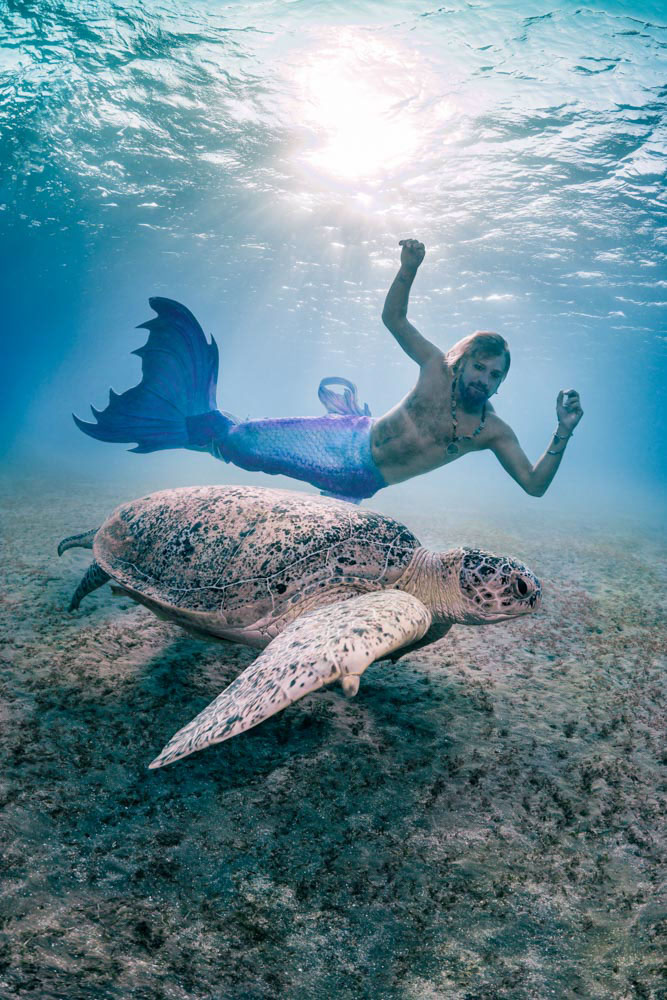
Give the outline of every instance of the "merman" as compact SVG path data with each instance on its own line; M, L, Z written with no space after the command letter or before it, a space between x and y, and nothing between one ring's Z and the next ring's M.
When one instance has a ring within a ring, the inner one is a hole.
M218 346L212 337L210 345L196 319L183 304L158 296L148 301L158 315L140 326L149 330L148 342L135 352L142 360L142 382L119 395L110 389L110 402L103 412L91 407L96 423L87 423L73 415L78 427L96 440L138 443L132 451L142 453L182 447L202 451L247 470L284 475L312 484L325 495L357 503L387 486L421 475L476 451L491 450L509 475L531 496L542 497L554 478L569 440L583 413L578 392L573 389L559 391L556 404L558 425L543 455L532 465L511 427L497 415L490 401L510 371L510 352L506 341L497 333L480 330L460 340L445 352L424 337L407 319L408 296L426 250L417 239L401 240L400 268L387 294L381 318L402 349L420 368L415 387L386 414L374 420L367 405L359 406L355 384L334 376L321 381L318 394L328 413L324 416L254 419L241 422L217 407ZM336 393L329 386L343 385L343 393Z

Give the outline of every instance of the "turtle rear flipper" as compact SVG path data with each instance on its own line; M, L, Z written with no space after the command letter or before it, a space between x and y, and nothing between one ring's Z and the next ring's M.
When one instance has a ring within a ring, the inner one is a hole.
M70 612L77 610L82 599L90 593L100 587L110 579L110 576L94 561L87 570L75 591L70 603L68 610Z
M432 615L425 605L414 596L397 590L371 593L328 605L303 615L281 632L243 673L191 722L176 734L149 767L160 767L253 727L309 693L340 679L345 694L351 696L357 693L360 676L370 664L394 650L421 638L431 625Z
M69 536L61 540L57 549L58 555L61 556L68 548L79 547L92 549L95 536L100 529L96 528L80 534Z

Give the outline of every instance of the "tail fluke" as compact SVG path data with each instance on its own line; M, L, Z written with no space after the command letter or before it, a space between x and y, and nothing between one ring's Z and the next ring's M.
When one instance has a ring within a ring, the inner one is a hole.
M68 549L75 547L79 547L88 549L92 549L94 538L98 530L97 528L84 533L79 534L66 537L59 544L57 550L59 557Z
M210 345L195 317L184 305L168 298L152 297L148 301L158 316L138 326L149 330L149 338L144 346L132 352L140 357L142 362L142 379L140 383L119 395L111 389L108 407L101 412L90 406L97 423L85 422L73 414L74 421L83 432L99 440L111 442L138 442L130 451L142 453L171 448L188 447L190 440L186 421L188 417L215 410L219 356L217 345L212 336Z

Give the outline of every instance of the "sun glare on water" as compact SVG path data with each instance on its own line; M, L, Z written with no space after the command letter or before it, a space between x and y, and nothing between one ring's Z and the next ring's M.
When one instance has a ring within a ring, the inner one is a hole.
M301 158L308 166L343 180L368 179L408 165L418 149L418 136L411 104L419 93L419 84L405 54L397 47L350 30L343 30L336 35L335 43L310 53L293 73L298 90L300 121L312 130L313 138L307 150L300 153Z

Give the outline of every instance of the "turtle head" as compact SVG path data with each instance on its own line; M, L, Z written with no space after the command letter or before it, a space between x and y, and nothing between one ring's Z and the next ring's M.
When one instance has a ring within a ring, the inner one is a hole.
M464 548L441 554L445 579L445 597L443 615L449 614L450 620L462 624L490 624L510 620L533 612L539 607L541 600L541 584L531 571L521 563L506 556L499 556L474 548Z

